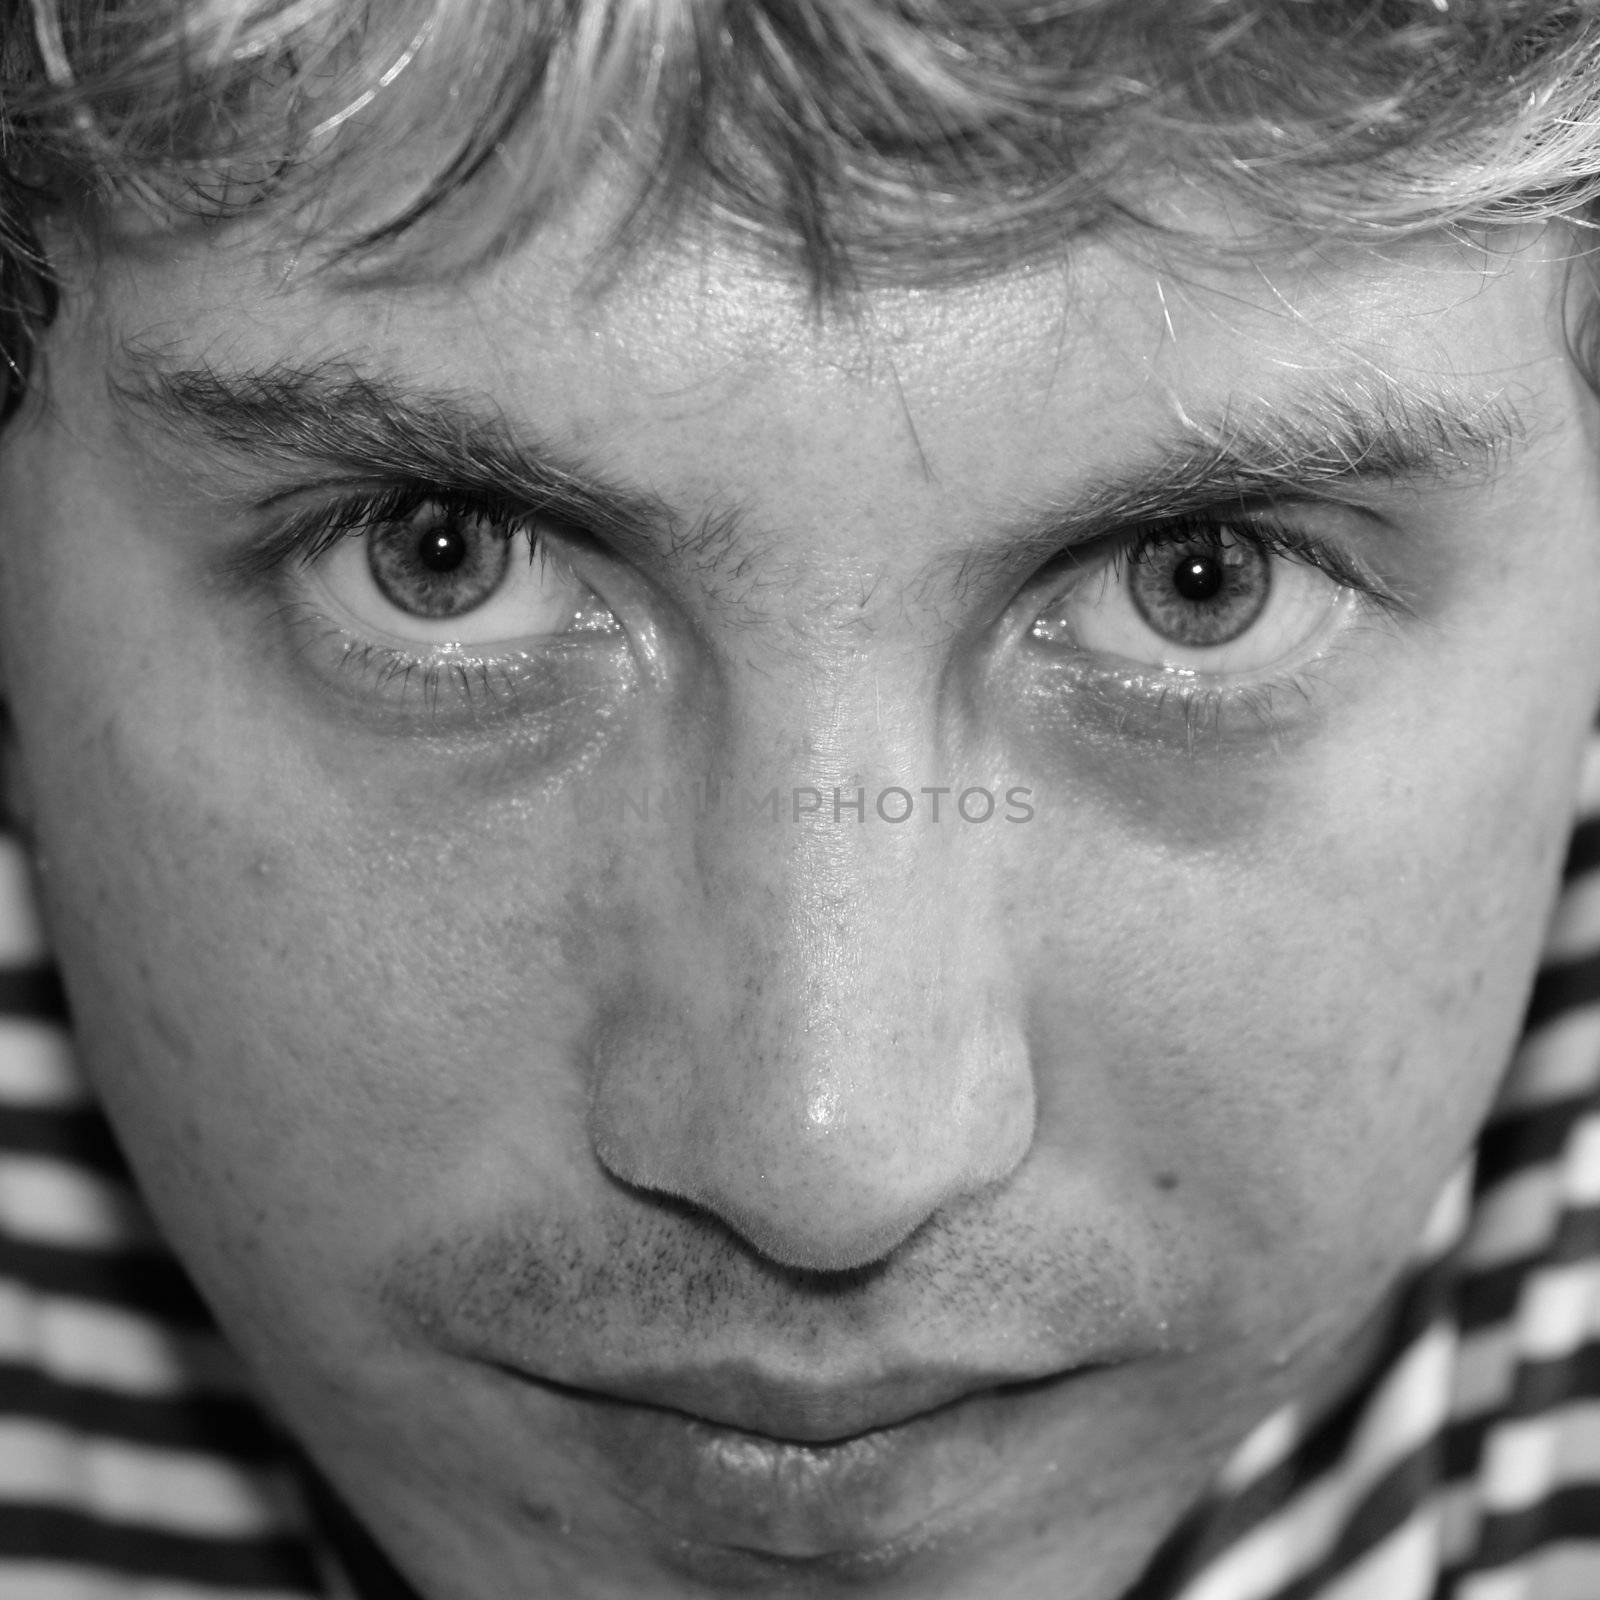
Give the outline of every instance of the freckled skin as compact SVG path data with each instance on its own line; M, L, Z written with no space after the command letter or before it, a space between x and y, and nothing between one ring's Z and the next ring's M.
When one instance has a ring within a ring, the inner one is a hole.
M178 245L162 268L112 262L47 341L49 400L0 443L0 660L15 721L10 787L32 826L86 1058L163 1222L284 1416L429 1600L546 1592L593 1600L767 1592L1113 1600L1242 1434L1284 1396L1323 1388L1395 1277L1433 1199L1475 1134L1514 1035L1555 876L1582 735L1600 687L1600 539L1593 404L1560 349L1558 242L1482 258L1460 245L1305 266L1191 268L1159 297L1153 270L1084 244L1070 270L876 298L860 319L815 319L798 290L720 247L671 257L586 298L581 235L542 237L444 291L277 277L263 243L224 234ZM122 338L225 366L342 352L418 381L487 395L512 418L716 530L669 551L582 556L619 639L530 680L515 708L438 735L390 727L284 637L281 595L213 581L248 520L199 493L230 470L175 454L108 401L102 375ZM1391 562L1417 593L1416 616L1370 620L1320 659L1279 727L1188 738L1030 648L1031 568L961 583L928 554L999 539L1011 507L1092 486L1178 410L1274 397L1293 374L1356 384L1372 366L1514 400L1531 438L1497 478L1393 493ZM685 1532L675 1484L624 1471L591 1409L505 1369L573 1385L692 1357L808 1395L946 1361L1029 1372L1096 1366L1018 1413L979 1410L970 1456L936 1445L813 1505L807 1453L782 1456L762 1552ZM796 787L1026 786L1035 814L1023 825L775 819L745 804L641 820L614 797L711 777L787 798Z

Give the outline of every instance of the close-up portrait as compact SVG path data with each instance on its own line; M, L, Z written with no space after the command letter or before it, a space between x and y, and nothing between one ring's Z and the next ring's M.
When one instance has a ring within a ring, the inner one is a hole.
M0 0L0 1600L1600 1600L1600 0Z

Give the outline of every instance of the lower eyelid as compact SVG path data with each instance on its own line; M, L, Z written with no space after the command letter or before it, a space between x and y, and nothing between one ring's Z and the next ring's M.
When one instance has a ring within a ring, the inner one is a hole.
M599 695L611 700L633 686L633 661L619 636L593 633L558 637L506 649L429 650L362 637L346 628L308 601L291 601L277 608L277 622L300 669L319 691L330 693L355 716L395 730L448 732L493 721L548 717L577 697L587 703Z
M1318 700L1314 672L1260 678L1223 687L1196 675L1176 673L1120 674L1104 667L1085 670L1075 663L1070 688L1051 686L1048 722L1064 736L1112 739L1127 749L1171 750L1191 756L1206 750L1246 749L1264 744L1275 744L1317 722Z
M1031 718L1055 737L1111 739L1128 748L1173 749L1185 754L1277 745L1310 732L1345 698L1338 690L1365 658L1356 641L1376 635L1380 640L1391 632L1381 624L1389 614L1364 604L1361 596L1349 594L1344 603L1347 615L1310 654L1246 674L1220 675L1107 659L1067 647L1035 644L1024 653Z

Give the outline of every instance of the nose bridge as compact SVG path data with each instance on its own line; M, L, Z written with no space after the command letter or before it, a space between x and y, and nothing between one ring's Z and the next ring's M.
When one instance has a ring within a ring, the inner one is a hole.
M717 806L696 820L687 914L640 959L650 976L634 1001L607 1024L596 1052L592 1131L601 1160L626 1181L683 1198L714 1214L774 1260L823 1271L856 1267L880 1258L948 1202L1000 1180L1023 1159L1033 1136L1033 1085L1022 1019L1005 970L1002 933L987 891L992 850L946 803L936 824L921 782L906 715L885 720L878 690L865 717L840 706L838 694L788 749L797 752L759 806Z

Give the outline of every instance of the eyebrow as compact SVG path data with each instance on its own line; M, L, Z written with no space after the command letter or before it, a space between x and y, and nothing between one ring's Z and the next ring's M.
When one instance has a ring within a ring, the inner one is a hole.
M1212 413L1184 413L1146 448L1043 503L1000 510L994 541L930 551L930 568L953 568L962 586L1027 562L1037 563L1113 532L1221 509L1316 498L1361 506L1361 493L1375 485L1446 483L1492 477L1529 435L1523 419L1505 396L1409 388L1369 373L1359 381L1300 388L1276 399L1230 400ZM734 557L741 520L737 513L708 513L692 524L660 497L615 483L517 427L484 396L454 391L431 391L338 361L227 371L206 365L169 369L145 352L129 349L111 383L115 398L182 441L200 438L236 456L303 473L309 461L334 471L429 483L542 510L634 550Z
M231 372L203 364L169 369L136 350L127 350L109 380L115 401L182 443L201 441L231 456L297 475L288 492L302 488L308 462L339 474L424 483L545 512L629 545L645 541L675 545L686 536L682 520L661 497L613 483L556 447L516 430L504 413L477 394L425 390L333 359L308 366L283 363Z
M1364 509L1374 490L1440 486L1491 480L1529 439L1529 428L1506 396L1403 388L1392 380L1365 375L1360 384L1298 389L1272 400L1230 401L1212 414L1186 414L1145 449L1049 505L1027 507L1010 521L1008 542L1037 559L1104 537L1108 531L1149 526L1204 512L1319 500ZM989 552L950 552L964 579L974 578L990 561Z

